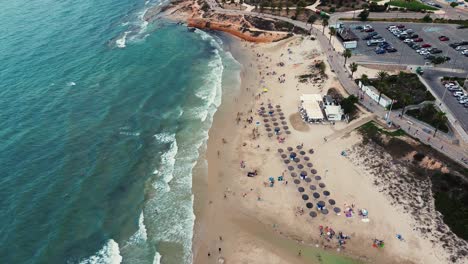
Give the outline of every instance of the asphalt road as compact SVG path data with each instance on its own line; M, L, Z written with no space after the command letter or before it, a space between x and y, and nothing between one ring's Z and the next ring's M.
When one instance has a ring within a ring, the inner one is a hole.
M457 73L442 71L434 69L426 69L423 75L423 77L426 81L431 87L433 91L442 99L444 104L449 108L465 131L468 131L468 109L463 106L453 97L451 92L447 90L447 91L444 97L445 88L441 83L440 79L445 76L450 76L466 78L468 74Z
M432 24L416 23L400 23L409 28L413 29L415 33L424 40L420 44L428 43L444 52L437 54L439 56L449 56L451 60L440 65L439 67L461 69L468 69L468 58L449 46L450 43L459 42L463 40L468 40L468 29L456 29L455 25ZM359 61L379 62L386 63L409 65L425 65L424 57L420 55L386 29L387 26L394 23L372 22L363 23L347 22L347 26L370 24L374 27L375 31L385 38L387 42L394 46L398 51L394 53L378 54L374 53L375 47L368 47L366 43L362 38L368 34L357 30L353 30L360 39L358 42L358 48L354 51L359 55L354 58ZM441 41L437 38L443 35L449 37L450 41Z

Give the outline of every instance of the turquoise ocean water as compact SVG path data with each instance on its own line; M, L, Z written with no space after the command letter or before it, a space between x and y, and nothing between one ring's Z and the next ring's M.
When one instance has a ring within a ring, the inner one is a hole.
M165 4L157 1L121 0L80 0L2 1L0 12L0 57L2 61L0 68L0 263L190 263L194 216L191 172L206 141L213 114L220 103L222 89L236 89L240 67L230 54L223 51L221 40L202 31L189 32L186 27L162 20L148 24L142 18L148 8Z

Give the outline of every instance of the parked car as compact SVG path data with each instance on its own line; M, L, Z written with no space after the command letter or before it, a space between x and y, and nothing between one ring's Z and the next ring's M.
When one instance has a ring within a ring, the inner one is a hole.
M430 51L431 54L435 54L442 53L442 50L436 48L432 48Z
M400 29L405 28L405 26L401 24L397 25L397 29L398 28Z
M355 26L355 29L358 30L362 30L363 28L363 26L361 25Z
M369 34L367 35L372 37L379 34L380 33L375 32L374 32L367 33Z
M424 40L421 38L417 38L412 41L416 42L421 42Z
M424 48L429 48L432 46L430 44L426 43L421 46Z
M371 38L373 39L382 39L382 36L378 35L376 35Z
M455 49L456 48L461 45L463 44L459 43L456 42L454 43L449 44L449 46Z
M372 28L368 28L363 31L367 32L372 32L376 31Z
M424 58L427 60L431 61L436 57L434 55L428 54L429 55L425 55Z
M372 36L366 35L368 36L363 37L362 40L368 40L372 39Z
M380 48L376 48L375 53L378 54L384 54L385 53L385 49Z
M393 47L389 46L391 47L387 47L386 50L386 51L390 53L397 52L397 49Z
M420 38L419 37L419 35L417 34L413 34L409 37L412 39Z
M455 91L457 92L453 92L453 96L458 97L463 96L463 92L459 91Z
M459 51L466 49L466 48L462 46L459 46L455 48L458 52Z
M405 39L404 42L404 43L408 43L413 42L413 40L408 38L409 39Z
M401 40L403 40L407 39L407 35L400 35L397 37Z
M421 49L421 46L417 44L413 45L410 47L415 50L417 50Z
M447 41L450 39L448 37L444 36L440 36L439 39L441 41Z

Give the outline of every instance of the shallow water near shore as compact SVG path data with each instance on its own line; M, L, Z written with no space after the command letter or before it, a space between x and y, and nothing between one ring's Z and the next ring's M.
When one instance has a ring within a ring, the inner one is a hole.
M10 15L0 17L6 33L0 46L0 54L3 58L1 99L0 138L2 183L0 187L1 218L0 259L5 263L191 263L191 245L193 222L192 168L197 160L199 148L205 143L213 115L220 103L223 75L235 75L238 70L235 60L221 49L219 40L201 31L189 32L186 27L160 20L150 25L142 19L149 7L164 4L158 1L143 2L106 0L94 3L89 1L37 2L12 1L3 6L3 12Z

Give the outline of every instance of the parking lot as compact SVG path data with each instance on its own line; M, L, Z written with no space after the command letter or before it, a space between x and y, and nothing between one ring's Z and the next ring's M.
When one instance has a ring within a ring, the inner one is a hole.
M451 59L438 67L460 69L468 69L468 58L448 45L452 43L464 41L468 41L468 29L457 29L457 25L434 24L418 23L407 23L367 22L360 23L352 22L345 22L344 25L351 28L354 33L359 37L357 48L353 50L356 61L375 62L409 65L425 65L426 61L423 56L419 54L414 50L387 30L387 26L400 24L404 25L406 29L412 29L423 41L418 43L421 45L427 43L434 47L443 51L435 56L447 56ZM362 26L367 25L371 25L374 29L380 35L392 46L397 49L397 52L380 54L375 54L376 46L367 46L366 40L361 40L369 33L354 29L358 25ZM451 40L447 41L440 41L438 36L446 36ZM464 47L468 48L468 44Z

